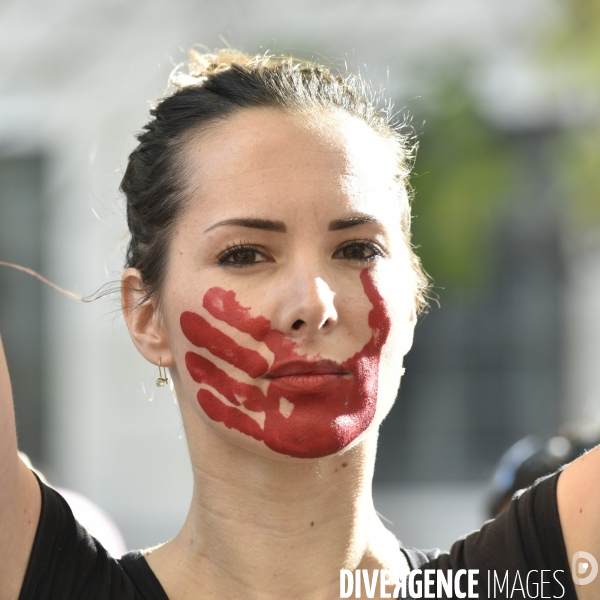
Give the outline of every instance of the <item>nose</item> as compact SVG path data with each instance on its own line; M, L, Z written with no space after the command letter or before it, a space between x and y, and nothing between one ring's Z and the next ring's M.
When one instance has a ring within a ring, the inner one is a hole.
M304 270L296 270L292 281L286 281L285 300L281 310L279 328L288 337L296 338L304 336L312 336L320 332L324 333L334 328L338 320L338 315L334 303L335 294L328 283L321 277L313 273L309 273Z

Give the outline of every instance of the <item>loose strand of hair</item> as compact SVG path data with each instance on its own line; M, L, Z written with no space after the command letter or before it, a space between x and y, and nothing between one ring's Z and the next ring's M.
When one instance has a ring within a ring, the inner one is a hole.
M0 261L0 266L7 267L22 272L35 278L51 288L68 297L76 301L86 303L90 303L101 298L121 291L121 285L120 281L115 281L104 284L97 290L90 295L84 296L63 288L59 286L36 271L30 268L17 264L4 261Z
M36 278L43 283L72 299L85 302L86 300L83 296L62 288L46 278L32 269L16 264L3 261L0 261L0 266L8 267L25 273Z

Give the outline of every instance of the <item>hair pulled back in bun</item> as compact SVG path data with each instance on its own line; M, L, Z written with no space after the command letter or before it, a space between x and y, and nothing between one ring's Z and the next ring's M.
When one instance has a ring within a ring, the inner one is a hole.
M145 300L154 297L159 301L166 268L171 234L187 198L186 176L184 154L191 137L219 124L240 111L253 108L269 108L314 114L326 120L328 114L340 111L362 120L393 144L397 157L396 177L402 191L398 200L403 204L401 225L410 254L415 276L415 291L417 309L422 310L426 304L427 279L410 244L410 200L408 191L408 179L414 152L413 136L406 132L406 123L395 120L389 103L382 107L377 96L362 78L352 73L336 73L322 65L285 56L258 55L250 56L228 48L204 55L196 50L189 51L189 60L175 69L170 78L168 94L157 102L150 112L151 118L137 137L139 144L131 154L120 187L126 198L128 224L131 236L126 255L126 266L138 269L141 273L145 288Z

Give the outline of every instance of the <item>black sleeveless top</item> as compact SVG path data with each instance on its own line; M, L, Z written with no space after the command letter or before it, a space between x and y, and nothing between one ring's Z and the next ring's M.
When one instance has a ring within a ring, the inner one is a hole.
M515 497L508 508L493 521L489 521L479 530L455 542L449 553L433 550L425 551L409 548L402 549L412 570L430 569L456 572L460 569L478 569L476 590L481 598L527 598L538 597L576 599L576 593L571 577L557 509L556 488L558 473L538 481L525 492ZM87 533L75 519L67 503L58 492L40 482L42 501L40 520L19 600L169 600L161 585L141 553L133 551L119 559L112 558L98 541ZM466 583L466 576L459 581ZM428 588L435 593L435 586Z

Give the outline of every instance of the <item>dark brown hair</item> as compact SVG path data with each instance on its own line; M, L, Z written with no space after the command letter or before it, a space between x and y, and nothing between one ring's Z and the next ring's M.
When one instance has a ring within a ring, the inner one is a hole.
M270 108L312 114L324 119L332 112L340 111L364 121L383 137L391 141L397 155L396 179L400 185L403 206L401 227L410 253L415 279L416 308L421 309L426 305L427 279L410 244L410 202L408 180L414 150L413 137L407 130L405 123L394 119L389 105L381 107L367 84L358 76L350 73L338 74L319 64L282 57L260 55L252 57L232 50L222 50L212 54L202 54L192 49L188 63L175 70L170 79L171 93L159 100L150 112L151 118L137 137L139 144L131 154L120 187L126 198L128 224L131 235L126 254L126 266L140 270L145 289L145 299L156 297L159 301L167 262L170 237L187 197L185 165L185 150L193 135L207 131L243 109Z

